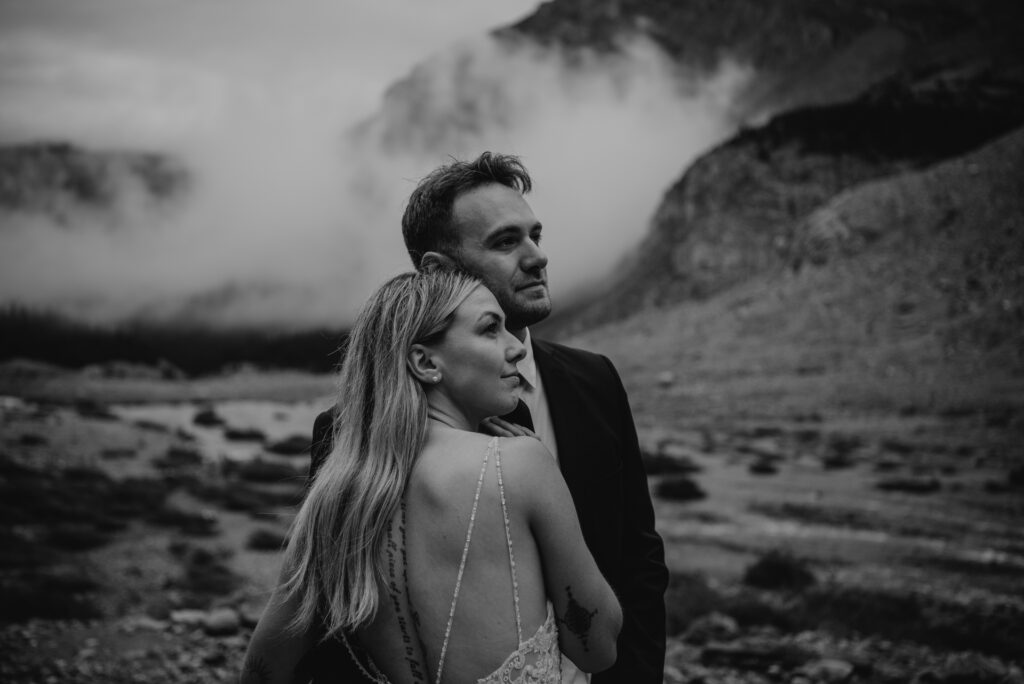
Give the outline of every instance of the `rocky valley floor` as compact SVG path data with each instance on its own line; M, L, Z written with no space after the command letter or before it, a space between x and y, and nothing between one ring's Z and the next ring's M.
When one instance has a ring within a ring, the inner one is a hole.
M643 396L637 417L658 519L673 577L667 597L670 637L665 682L1024 682L1024 461L1012 438L1019 428L1016 414L935 415L798 412L655 422ZM0 681L9 682L235 682L249 635L275 580L286 527L303 490L309 438L297 429L330 401L330 379L311 379L302 392L295 378L193 383L78 380L71 374L43 383L5 382L0 403ZM244 384L243 398L269 400L258 420L231 404ZM652 392L672 393L668 379ZM126 404L151 396L158 404Z

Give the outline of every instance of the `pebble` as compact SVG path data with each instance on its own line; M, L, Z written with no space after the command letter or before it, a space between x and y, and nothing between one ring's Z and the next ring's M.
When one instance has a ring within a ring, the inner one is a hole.
M826 658L805 664L800 670L804 674L813 681L829 683L845 681L851 675L854 669L852 664L843 660Z
M237 633L240 627L240 622L238 613L234 610L229 608L214 609L206 616L203 624L206 634L213 636L229 636Z
M170 620L176 625L197 626L201 625L205 622L207 615L204 611L193 609L171 610Z
M731 641L739 635L739 628L736 620L729 616L716 612L712 612L693 621L687 629L683 636L684 641L691 644L701 645L713 641Z

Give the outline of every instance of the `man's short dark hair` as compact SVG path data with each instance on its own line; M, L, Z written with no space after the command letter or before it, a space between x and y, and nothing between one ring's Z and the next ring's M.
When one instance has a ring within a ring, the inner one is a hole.
M411 195L402 218L402 231L406 247L415 267L419 269L424 253L434 251L457 258L460 241L452 219L454 202L462 194L480 186L496 183L516 190L524 195L532 189L532 180L518 157L486 151L473 161L453 160L431 172L421 180Z

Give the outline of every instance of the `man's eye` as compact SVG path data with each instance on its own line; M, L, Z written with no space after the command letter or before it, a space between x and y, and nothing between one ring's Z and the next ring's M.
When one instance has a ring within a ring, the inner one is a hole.
M542 239L542 234L538 233L532 236L532 238L533 242L538 245L540 244Z

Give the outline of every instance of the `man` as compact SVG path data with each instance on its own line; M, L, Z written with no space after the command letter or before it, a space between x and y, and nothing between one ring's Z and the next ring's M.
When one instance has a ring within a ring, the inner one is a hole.
M523 402L515 414L486 422L481 429L496 434L522 433L509 420L531 429L557 459L573 499L585 539L599 567L620 599L624 615L616 666L592 677L592 684L662 683L665 648L664 593L668 580L662 541L655 531L653 511L628 400L616 370L607 357L531 338L529 327L549 316L551 309L546 277L547 258L540 246L542 228L523 196L533 188L530 176L517 158L486 152L472 162L456 161L437 169L422 180L412 194L402 219L404 241L416 268L434 260L464 268L487 284L506 314L506 327L526 345L527 357L518 366L524 381ZM311 476L330 449L333 410L320 414L314 427ZM588 680L566 660L562 681L577 684Z

